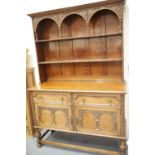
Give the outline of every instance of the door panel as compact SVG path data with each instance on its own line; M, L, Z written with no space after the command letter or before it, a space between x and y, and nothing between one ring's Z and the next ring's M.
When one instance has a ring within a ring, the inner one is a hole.
M77 131L82 132L99 134L108 135L119 136L120 134L120 111L119 109L100 107L93 107L81 106L77 107L75 106L76 115L77 125Z
M50 128L64 130L72 130L73 128L71 122L71 108L66 106L67 107L63 106L48 106L44 105L44 106L39 104L35 106L37 119L37 125L44 128Z

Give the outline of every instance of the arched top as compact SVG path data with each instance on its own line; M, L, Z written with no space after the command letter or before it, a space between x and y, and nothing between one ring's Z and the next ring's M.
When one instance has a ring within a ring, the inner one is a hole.
M96 11L92 16L90 20L90 26L91 34L104 34L115 33L119 32L119 19L116 13L108 9L101 9L103 10Z
M40 21L39 22L36 28L37 39L39 40L44 39L54 39L58 38L59 34L58 27L55 21L49 18L45 18Z
M105 8L103 9L104 8L97 10L89 17L91 21L91 19L95 16L94 15L99 13L100 12L111 12L118 20L119 22L119 17L117 13L113 10L109 8Z
M81 15L77 14L71 14L67 16L63 19L61 26L61 29L62 37L70 37L85 36L86 34L86 32L87 28L86 23L84 19Z
M75 13L68 14L62 19L62 23L66 20L68 19L66 18L70 18L74 16L74 17L78 17L83 19L85 22L85 18L80 14L75 12Z

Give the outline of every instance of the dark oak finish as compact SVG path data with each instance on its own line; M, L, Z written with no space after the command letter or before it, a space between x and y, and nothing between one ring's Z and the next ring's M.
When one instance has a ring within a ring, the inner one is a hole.
M90 151L108 154L125 154L127 147L126 143L125 124L125 110L124 101L126 90L126 86L123 75L124 74L123 61L123 10L124 0L106 0L106 1L78 6L76 7L65 8L39 13L29 14L32 18L35 38L40 79L41 83L38 85L29 89L30 94L31 96L32 108L35 112L35 119L36 119L34 127L38 129L42 129L54 130L92 135L95 135L112 138L121 139L120 147L120 151L89 149ZM65 147L76 148L81 150L85 150L89 148L71 145L59 144L54 142L50 142L42 140L39 130L37 130L36 136L38 140L38 145L44 144L48 144Z

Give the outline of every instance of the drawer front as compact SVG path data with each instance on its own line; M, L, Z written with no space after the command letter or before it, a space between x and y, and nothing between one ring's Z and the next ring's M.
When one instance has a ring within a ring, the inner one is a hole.
M57 93L41 92L33 92L32 95L32 99L34 103L41 103L54 104L69 105L71 104L70 99L70 97L71 99L70 94L64 93L65 94L61 93Z
M120 136L120 110L118 109L111 108L109 109L101 107L96 108L94 107L80 106L82 107L75 107L76 114L77 130L77 131L82 132L89 133L93 133L103 135L107 135Z
M39 126L43 128L55 129L64 130L72 130L73 128L71 122L71 109L67 106L54 106L56 105L52 106L47 106L35 105L36 116L37 120L37 126Z
M103 94L99 95L101 94L96 95L92 94L74 94L74 104L78 106L102 106L107 107L120 108L120 96L118 95L101 95Z

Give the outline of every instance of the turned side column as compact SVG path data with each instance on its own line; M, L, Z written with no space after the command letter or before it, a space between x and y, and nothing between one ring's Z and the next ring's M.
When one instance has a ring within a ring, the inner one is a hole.
M126 142L128 141L124 140L121 140L120 143L120 155L128 155L126 154L127 150L127 143Z

